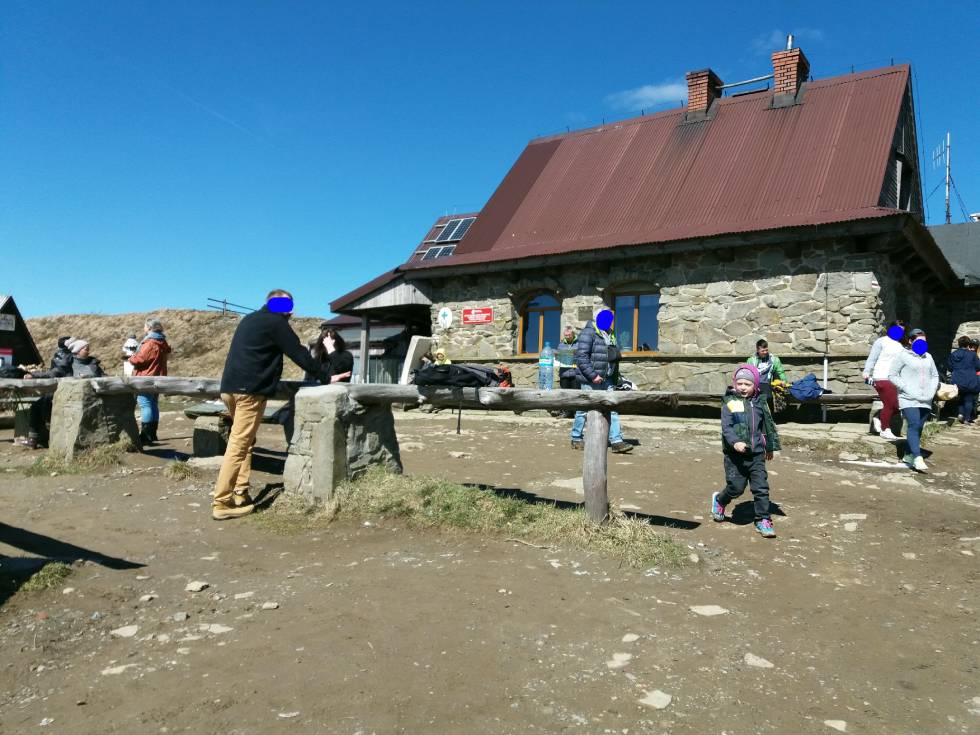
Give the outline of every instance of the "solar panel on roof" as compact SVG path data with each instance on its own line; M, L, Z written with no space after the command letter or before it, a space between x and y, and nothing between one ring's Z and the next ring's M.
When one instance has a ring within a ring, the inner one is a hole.
M451 238L454 241L458 241L462 239L472 224L475 220L475 217L463 219L457 227Z
M436 238L436 242L446 242L452 240L454 232L458 225L460 224L461 220L457 219L453 220L450 220L445 226L441 234Z
M428 250L422 258L423 261L433 259L437 257L439 253L442 248L438 247L433 247L428 249Z
M444 257L452 255L455 250L456 245L452 245L448 246L445 246L440 249L437 257Z

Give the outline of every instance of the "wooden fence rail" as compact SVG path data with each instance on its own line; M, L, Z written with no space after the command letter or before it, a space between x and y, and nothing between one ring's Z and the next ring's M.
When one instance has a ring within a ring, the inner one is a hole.
M660 413L666 408L675 408L680 403L718 401L717 394L697 392L541 390L518 388L433 388L410 385L378 384L354 384L346 386L347 396L356 405L383 407L389 412L392 404L430 405L435 407L480 409L497 411L560 410L582 410L588 412L583 463L583 487L587 514L596 522L603 522L608 515L607 473L607 437L611 411L626 415L647 415ZM95 396L107 397L139 393L152 393L160 395L183 395L204 398L218 398L220 380L205 378L162 377L96 378L89 381ZM60 381L56 379L0 380L0 395L54 393ZM821 403L868 404L875 396L870 394L827 396ZM274 397L290 398L301 388L316 385L297 381L281 381Z
M434 388L411 385L381 384L351 384L347 386L351 397L359 402L372 405L399 403L447 407L482 408L490 410L587 410L594 408L614 410L625 415L642 415L683 403L715 402L720 399L719 393L687 391L611 391L543 390L523 388ZM97 395L137 394L179 395L204 398L219 398L220 379L198 377L107 377L89 380ZM44 379L26 380L0 379L0 393L43 394L55 392L60 379ZM823 404L864 405L876 399L876 394L875 393L826 394L805 403ZM291 398L299 388L317 385L309 382L281 380L274 398Z

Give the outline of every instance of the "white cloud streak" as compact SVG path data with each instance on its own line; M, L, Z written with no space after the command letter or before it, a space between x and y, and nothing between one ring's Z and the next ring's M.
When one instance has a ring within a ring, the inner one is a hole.
M669 103L675 105L683 103L687 97L687 85L685 81L667 81L660 84L642 86L610 94L605 99L606 103L616 109L628 111L644 110Z
M750 46L753 53L759 55L767 56L776 51L785 49L787 34L792 33L797 42L821 42L825 38L822 30L810 28L800 28L790 31L784 31L780 29L774 29L753 39Z

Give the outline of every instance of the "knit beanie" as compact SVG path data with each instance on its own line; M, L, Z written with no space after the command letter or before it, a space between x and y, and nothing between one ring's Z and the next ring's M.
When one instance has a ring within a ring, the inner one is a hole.
M757 368L750 364L747 363L739 365L734 374L732 381L732 388L736 388L736 382L740 379L745 379L751 381L754 387L754 391L753 395L757 395L759 391L760 376Z
M87 341L82 339L78 339L70 342L66 345L71 352L76 355L79 354L82 350L91 344Z

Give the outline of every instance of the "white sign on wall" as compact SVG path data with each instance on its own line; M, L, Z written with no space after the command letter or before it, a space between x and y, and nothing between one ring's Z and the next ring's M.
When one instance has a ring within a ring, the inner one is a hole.
M452 325L453 319L453 315L451 309L447 307L442 307L439 311L437 319L440 326L444 329L448 329Z
M0 331L14 331L16 327L16 317L11 314L0 314Z

